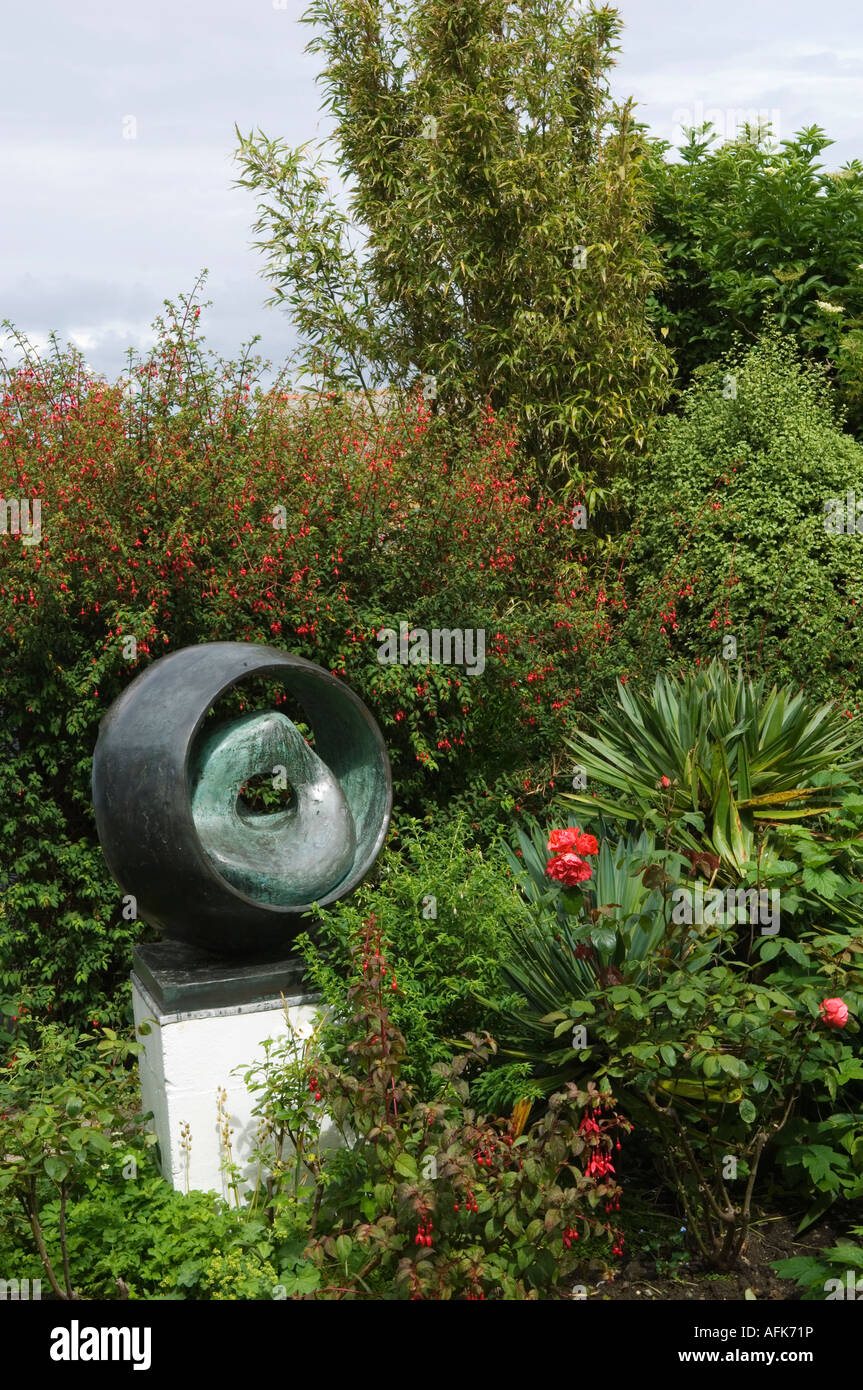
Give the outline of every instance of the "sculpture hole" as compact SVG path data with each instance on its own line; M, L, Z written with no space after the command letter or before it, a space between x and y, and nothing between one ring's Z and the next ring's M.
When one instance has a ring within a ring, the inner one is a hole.
M249 778L239 790L238 801L240 812L250 815L267 815L285 811L296 802L296 792L283 774L261 773Z
M315 747L314 734L309 724L306 711L280 681L261 677L251 676L234 687L213 704L205 720L204 732L218 724L254 710L262 712L277 711L288 717L299 730L311 748Z

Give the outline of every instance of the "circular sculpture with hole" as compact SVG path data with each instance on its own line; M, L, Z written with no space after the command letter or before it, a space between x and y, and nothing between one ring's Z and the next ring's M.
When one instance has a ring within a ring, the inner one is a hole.
M108 866L124 893L135 897L137 915L169 937L220 955L261 959L287 955L302 918L314 903L325 906L348 894L372 867L386 836L392 805L392 780L387 751L376 722L360 699L335 677L309 660L262 645L225 641L185 648L155 661L132 682L103 717L93 760L93 797L98 834ZM313 748L291 720L277 710L248 713L204 730L205 719L217 700L250 676L278 681L303 711L313 736ZM292 791L288 805L273 812L255 813L240 796L249 780L263 776Z

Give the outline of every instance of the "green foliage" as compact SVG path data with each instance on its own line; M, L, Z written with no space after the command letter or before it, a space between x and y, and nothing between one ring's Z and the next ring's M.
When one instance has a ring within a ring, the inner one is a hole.
M863 548L856 533L834 534L827 504L850 493L863 500L863 450L836 425L821 373L798 362L793 342L771 333L747 351L735 351L722 362L705 368L684 398L682 416L666 419L655 453L631 496L634 530L624 561L631 639L638 652L637 669L653 671L659 665L701 662L727 654L727 638L735 639L737 655L752 674L768 673L771 680L805 687L810 697L836 697L853 708L859 698L863 627L857 619L863 599Z
M593 989L577 998L560 965L573 948L567 940L556 959L548 948L536 967L536 942L506 971L514 981L524 980L523 1036L533 1045L539 1025L560 1038L583 1026L586 1034L572 1051L568 1074L588 1068L597 1080L609 1079L631 1114L646 1131L661 1174L677 1197L700 1255L717 1269L734 1267L748 1232L757 1173L765 1149L785 1127L801 1089L813 1101L834 1104L843 1088L863 1078L863 1067L852 1040L827 1029L820 1016L820 1002L839 987L852 1015L863 1005L863 973L854 965L837 972L831 950L820 941L790 942L780 937L762 937L750 964L733 959L734 930L676 925L667 912L659 919L664 945L646 964L619 952L620 965L612 977L592 954ZM538 1018L539 1007L552 1002L558 1007ZM539 985L546 992L541 1004L535 1001ZM776 962L763 980L765 963Z
M843 1243L822 1251L816 1256L795 1257L776 1262L773 1267L782 1278L794 1279L798 1287L804 1291L799 1296L804 1301L859 1300L863 1294L863 1246L848 1239ZM863 1238L863 1227L858 1226L851 1228L851 1234Z
M760 1162L765 1149L786 1124L801 1085L820 1099L834 1099L842 1087L863 1075L863 1066L850 1042L830 1032L818 1021L818 1005L826 986L807 950L807 966L772 975L760 985L757 966L744 969L722 960L692 978L670 964L655 984L636 988L626 984L608 990L597 1003L590 1030L609 1051L609 1062L598 1072L612 1077L636 1118L648 1112L660 1169L683 1207L691 1236L704 1259L719 1269L733 1267L745 1241ZM860 1009L860 980L846 989L852 1008Z
M674 883L668 854L633 855L633 846L618 846L616 870L624 875L637 858L643 884L655 890L637 917L617 922L612 965L590 938L598 918L583 907L574 931L566 920L555 933L542 920L520 933L503 971L525 1000L522 1009L508 1012L512 1031L539 1073L556 1063L564 1076L609 1079L631 1115L648 1131L659 1170L686 1213L690 1234L704 1260L720 1269L735 1265L749 1228L756 1177L764 1150L782 1132L802 1091L808 1102L835 1104L840 1093L863 1078L863 1066L852 1041L860 1026L848 1022L849 1038L827 1027L820 1010L823 999L842 997L853 1017L863 1006L863 974L848 937L813 931L795 940L779 935L760 936L743 958L735 922L686 922L669 909ZM571 1037L570 1045L555 1053L553 1039ZM579 915L562 891L568 918ZM639 928L643 950L631 949Z
M78 1038L54 1023L44 1028L34 1048L19 1039L16 1053L0 1074L0 1188L5 1204L15 1202L25 1217L52 1290L61 1300L74 1297L64 1228L68 1201L79 1196L96 1166L126 1166L129 1172L136 1170L143 1146L155 1137L138 1137L139 1117L132 1112L130 1088L117 1084L125 1079L124 1064L140 1050L140 1045L118 1037L114 1031L105 1027L99 1040L84 1035ZM60 1256L47 1250L42 1225L46 1193L56 1202Z
M263 1212L271 1223L286 1209L294 1215L303 1205L302 1185L315 1170L308 1166L318 1158L316 1150L320 1142L320 1122L318 1082L315 1073L321 1050L322 1015L311 1029L304 1032L294 1026L285 1003L286 1032L280 1037L264 1039L261 1059L249 1067L236 1067L233 1074L242 1075L247 1091L257 1099L252 1113L259 1123L250 1161L259 1165L255 1187L242 1194L247 1213L254 1217ZM232 1161L230 1152L224 1153L222 1167L238 1209L241 1205L241 1169Z
M647 294L657 283L657 256L644 234L648 215L645 138L632 118L630 103L615 107L608 97L607 78L621 24L615 9L605 5L576 12L566 0L542 4L473 0L454 6L447 0L314 0L303 19L317 30L308 50L322 55L326 106L334 121L335 166L350 188L348 212L328 189L323 158L253 132L239 139L240 184L261 196L256 230L274 289L271 302L289 307L300 334L302 366L314 376L360 389L411 387L421 374L427 395L450 414L477 415L485 402L511 411L530 457L538 459L544 476L590 482L590 497L601 500L608 483L646 439L653 411L668 395L669 358L645 317Z
M815 1198L798 1229L803 1230L822 1215L838 1197L849 1202L863 1199L863 1114L838 1112L829 1113L818 1119L795 1116L779 1138L776 1157L787 1177L796 1183L798 1189L811 1194L814 1190Z
M492 1010L477 997L497 992L505 925L520 916L522 905L508 878L502 854L470 845L463 818L429 825L402 820L380 859L374 883L366 883L351 898L319 912L317 928L298 941L312 982L320 991L333 1019L325 1034L326 1045L338 1054L344 1050L344 1020L350 1015L349 992L353 984L348 944L372 920L396 965L390 985L389 1017L407 1041L402 1076L423 1099L438 1086L432 1068L450 1057L454 1041L468 1031L480 1033L491 1024Z
M153 1172L152 1154L157 1136L141 1129L137 1078L127 1066L141 1048L104 1027L100 1036L79 1036L53 1023L37 1031L33 1047L17 1039L17 1053L0 1074L0 1254L5 1268L21 1269L21 1278L46 1278L57 1298L231 1299L288 1297L287 1289L315 1287L315 1272L301 1261L308 1225L308 1210L288 1190L264 1211L254 1202L234 1211L214 1193L180 1193Z
M773 1144L786 1172L801 1164L818 1195L804 1223L817 1219L835 1197L859 1195L859 1118L853 1113L811 1122L806 1116L853 1099L863 1074L855 1026L829 1031L821 1012L822 1000L841 998L858 1017L863 1001L862 939L845 930L805 929L814 907L801 887L803 906L796 936L740 934L737 910L708 921L670 909L678 894L682 856L657 848L647 831L638 843L600 841L590 877L572 890L548 877L547 854L560 852L536 824L530 835L519 833L519 858L509 855L534 918L513 928L502 974L521 1001L505 1008L507 1055L530 1059L536 1084L549 1090L563 1079L608 1078L644 1130L663 1179L678 1199L699 1254L717 1269L733 1267L746 1240L762 1155ZM628 700L632 729L658 754L662 743L651 721L655 711ZM774 858L772 878L785 912L801 867ZM819 849L828 861L838 853L828 837L797 828L805 849ZM672 714L678 707L664 688L655 704L670 729L681 727ZM720 857L693 851L689 892L698 862L708 858L712 884ZM747 725L742 717L731 722L739 734ZM796 1104L802 1111L783 1135ZM666 806L666 833L676 827Z
M30 547L9 531L0 536L0 805L0 998L83 1024L93 1018L117 1028L127 1004L131 945L144 931L111 878L97 844L91 801L91 759L101 716L134 676L165 652L203 641L246 640L282 645L336 673L364 699L381 726L392 759L397 806L410 814L457 801L471 822L492 833L507 810L544 793L551 773L548 749L557 746L591 647L603 644L566 508L518 480L512 436L487 413L469 430L431 416L421 400L381 418L323 396L293 405L280 385L266 393L256 385L260 361L212 362L197 335L197 307L192 296L158 322L159 340L149 360L129 366L133 395L88 375L74 352L7 370L0 380L0 496L41 499L43 539ZM486 637L484 670L419 659L380 663L380 630L465 628ZM237 692L231 713L285 701L284 691L250 684Z
M306 1253L322 1274L313 1298L423 1299L528 1299L559 1296L562 1285L582 1268L594 1276L611 1273L603 1256L611 1239L613 1256L622 1253L622 1237L612 1229L607 1216L618 1208L621 1191L614 1178L611 1152L616 1136L629 1130L628 1122L615 1112L611 1091L568 1086L550 1099L545 1112L525 1134L514 1121L493 1121L472 1106L466 1068L486 1065L495 1048L491 1040L470 1036L471 1048L454 1062L435 1064L438 1092L429 1102L418 1102L402 1078L406 1041L391 1019L392 977L377 928L371 923L351 943L352 984L348 995L354 1013L345 1021L345 1065L321 1058L310 1063L325 1112L345 1135L345 1148L307 1157L303 1162L316 1183L312 1237Z
M564 1080L583 1079L597 1062L591 1023L597 990L624 982L646 983L670 953L670 910L662 889L669 872L679 875L682 863L680 855L656 849L653 835L645 830L638 839L601 840L590 879L574 890L564 890L546 876L547 833L534 824L529 835L518 832L522 869L516 856L509 854L521 890L533 908L532 917L509 926L501 974L514 999L498 1005L505 1021L498 1031L506 1038L505 1055L530 1058L536 1083L546 1094ZM678 949L684 970L694 974L710 960L713 944L692 927L682 937ZM577 1043L573 1029L585 1025L588 1037Z
M33 1093L25 1097L19 1076L14 1096L29 1107L5 1117L0 1144L17 1149L0 1170L8 1188L40 1186L40 1202L21 1201L22 1214L0 1226L0 1255L26 1279L47 1271L57 1297L209 1299L528 1299L568 1295L565 1280L610 1277L607 1253L622 1254L622 1237L608 1219L621 1200L610 1151L630 1125L615 1110L610 1089L566 1087L524 1134L529 1103L518 1122L492 1119L472 1106L466 1072L487 1064L495 1044L472 1036L470 1050L453 1062L435 1064L436 1095L420 1103L402 1078L406 1042L391 1020L392 977L373 927L351 942L352 982L342 1064L322 1056L316 1036L270 1044L263 1063L248 1069L246 1080L258 1099L260 1179L242 1200L234 1181L235 1210L213 1193L180 1194L150 1172L145 1152L116 1143L118 1082L85 1063L65 1085L77 1099L76 1108L55 1088L56 1065L75 1043L69 1036L59 1049L52 1032L44 1039L45 1082L37 1082L29 1059L18 1059ZM71 1129L75 1171L64 1179L53 1167L73 1123L86 1128L84 1147ZM86 1081L98 1086L91 1099L76 1097ZM332 1147L332 1125L345 1147ZM119 1039L105 1038L104 1044L123 1050Z
M117 1299L277 1299L299 1272L294 1252L299 1228L301 1250L303 1226L282 1215L272 1228L230 1208L214 1193L175 1191L167 1181L155 1175L143 1160L134 1177L124 1176L117 1161L106 1163L103 1170L88 1177L77 1199L69 1203L65 1215L65 1243L71 1282L78 1297L112 1300ZM61 1264L60 1202L56 1199L45 1202L40 1214L47 1253L57 1268ZM3 1251L7 1264L24 1270L22 1277L40 1277L44 1272L36 1254L29 1254L27 1237L21 1232ZM313 1270L305 1283L315 1286Z
M690 132L680 151L680 162L667 162L668 142L654 142L647 172L654 198L652 235L663 255L665 283L655 296L656 322L664 326L684 383L688 383L694 369L727 353L737 332L753 340L766 322L794 336L799 346L820 361L830 361L840 395L858 429L863 419L863 164L857 159L835 172L826 171L818 158L832 142L814 125L778 145L767 130L743 129L734 139L717 146L708 126Z
M591 788L598 784L602 790L562 793L562 799L591 813L601 812L619 821L647 823L657 828L673 823L672 842L697 851L708 849L738 877L760 857L766 826L808 818L836 808L837 793L862 766L863 722L849 719L834 703L819 705L790 687L768 689L765 677L752 682L721 660L716 660L678 677L658 675L650 692L619 683L616 706L610 703L601 716L590 721L597 733L580 732L569 744Z

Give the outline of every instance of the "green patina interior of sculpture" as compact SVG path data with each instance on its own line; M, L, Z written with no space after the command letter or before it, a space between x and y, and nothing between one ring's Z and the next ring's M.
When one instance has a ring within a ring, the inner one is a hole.
M315 902L339 886L353 866L358 842L354 819L338 780L308 744L293 722L280 712L248 713L214 728L194 747L190 763L193 820L202 846L220 874L236 888L257 901L275 906L296 907ZM247 781L262 774L273 777L273 786L289 784L294 793L285 809L255 814L243 803L242 792Z

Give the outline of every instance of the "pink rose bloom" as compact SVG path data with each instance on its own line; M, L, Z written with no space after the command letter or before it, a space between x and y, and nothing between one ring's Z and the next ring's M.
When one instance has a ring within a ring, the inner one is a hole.
M577 827L552 830L547 845L547 849L550 854L556 855L575 850L578 837L580 832Z
M592 871L589 865L577 855L571 852L566 852L556 856L548 862L546 872L549 877L567 887L571 887L591 877Z
M828 1027L837 1028L845 1028L849 1013L847 1005L839 998L831 998L823 1000L819 1007L823 1021Z

